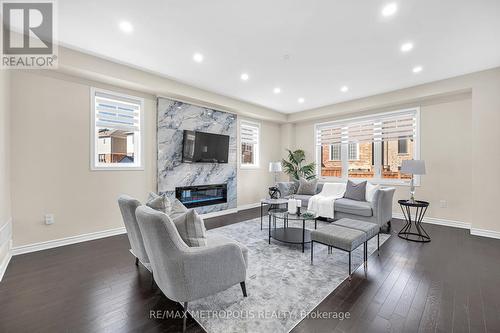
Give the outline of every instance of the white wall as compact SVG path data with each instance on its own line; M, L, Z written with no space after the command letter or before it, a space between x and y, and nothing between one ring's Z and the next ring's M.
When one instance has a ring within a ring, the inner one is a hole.
M5 70L0 70L0 280L2 274L3 264L5 264L8 257L10 238L11 240L11 227L10 220L12 215L11 211L10 180L10 165L9 161L10 149L10 86L10 73Z
M238 123L242 120L248 120L260 124L260 161L258 168L241 168L238 162L238 171L237 194L238 206L243 206L260 202L262 198L266 197L269 187L273 185L274 176L269 171L269 162L281 161L280 129L280 125L275 123L248 118L240 118ZM240 151L241 147L238 147L238 159L240 156ZM238 137L239 139L239 130Z

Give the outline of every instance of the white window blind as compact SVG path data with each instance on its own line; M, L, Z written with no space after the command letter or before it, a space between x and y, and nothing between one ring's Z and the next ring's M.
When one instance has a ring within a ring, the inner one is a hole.
M141 101L135 100L120 96L110 95L103 92L96 91L95 96L95 100L96 126L109 129L120 130L127 132L134 132L139 131L140 111Z
M317 146L334 144L385 141L401 139L411 139L415 138L417 129L416 110L408 110L400 112L359 118L351 120L334 122L325 124L321 124L318 128L317 135Z
M240 129L241 129L240 138L241 136L241 143L252 144L258 144L259 138L259 126L256 124L246 122L242 121Z

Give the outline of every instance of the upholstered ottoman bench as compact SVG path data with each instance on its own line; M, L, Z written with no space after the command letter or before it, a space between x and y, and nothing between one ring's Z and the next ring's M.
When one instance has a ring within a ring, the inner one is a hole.
M333 224L311 231L311 264L313 264L314 243L320 243L327 246L339 249L348 252L349 256L349 279L351 279L351 252L362 244L364 245L363 258L366 266L367 254L366 233L362 231L341 226Z
M332 223L337 225L357 230L364 232L366 235L366 242L377 235L377 253L379 256L380 242L380 228L378 224L357 220L346 218L342 218Z

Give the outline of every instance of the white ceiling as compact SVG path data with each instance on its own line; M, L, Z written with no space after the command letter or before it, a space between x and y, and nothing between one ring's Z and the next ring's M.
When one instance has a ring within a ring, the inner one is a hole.
M216 0L206 1L184 0L58 0L59 36L61 44L160 74L191 85L283 112L290 113L433 81L500 65L500 0L494 0L369 0L246 0ZM398 12L388 19L381 14L382 7L389 2L397 2ZM129 35L121 31L118 24L123 20L131 22L135 30ZM403 54L399 47L406 41L414 42L414 50ZM203 53L203 63L195 63L192 56L196 52ZM417 74L412 73L412 67L422 65L423 71ZM244 82L239 77L244 72L249 73L249 80ZM348 85L348 93L339 92L342 85ZM281 87L281 94L273 94L273 87ZM306 100L303 104L298 103L299 96Z

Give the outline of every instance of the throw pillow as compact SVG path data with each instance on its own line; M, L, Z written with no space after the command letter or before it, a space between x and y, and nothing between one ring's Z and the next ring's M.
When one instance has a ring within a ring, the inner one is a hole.
M156 210L161 211L168 214L171 208L171 205L169 200L166 196L165 194L159 195L153 192L150 192L147 199L146 204L149 207Z
M380 189L380 185L370 184L372 183L367 182L366 187L366 195L365 193L366 201L368 202L372 202L376 191L379 189Z
M315 195L316 193L317 184L318 180L317 179L307 180L306 179L301 177L299 180L299 186L297 192L297 194L302 195Z
M198 247L207 245L207 239L206 230L203 219L200 217L194 209L189 209L188 211L172 219L181 237L186 244L191 247Z
M348 179L346 190L344 196L344 198L350 199L358 201L364 201L366 200L365 195L366 197L366 185L367 181L364 181L359 183L355 183L349 180Z
M172 219L173 219L189 211L188 210L177 198L170 198L170 202L171 208L168 214Z

